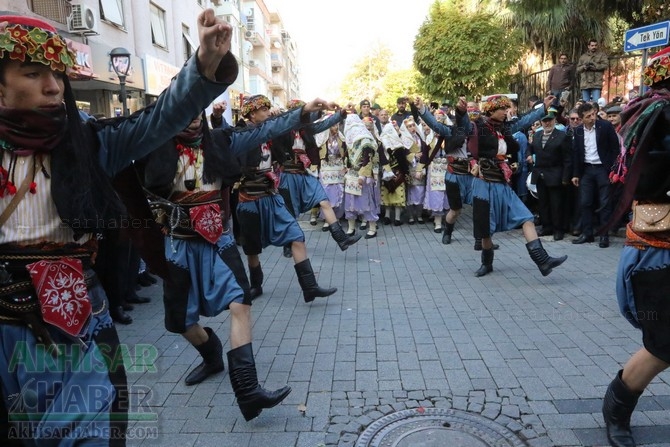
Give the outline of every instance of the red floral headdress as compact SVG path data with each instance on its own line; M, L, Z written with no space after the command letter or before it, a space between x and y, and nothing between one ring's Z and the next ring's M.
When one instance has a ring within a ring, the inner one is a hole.
M299 99L292 99L287 105L287 109L290 110L291 110L302 107L305 105L305 102Z
M482 111L487 115L496 110L501 109L506 109L510 108L512 104L510 100L507 96L501 95L495 95L488 98L482 107Z
M668 47L663 50L653 55L649 60L643 74L643 84L650 86L666 79L670 78L670 47Z
M8 57L12 60L16 60L20 62L27 62L40 63L50 67L54 71L64 72L75 65L75 55L68 47L64 39L58 35L56 29L46 22L34 18L8 15L0 17L0 23L8 22L7 26L0 34L0 58Z
M272 106L271 102L266 96L262 95L255 95L248 97L244 98L241 110L242 117L248 117L249 114L263 107L271 108Z

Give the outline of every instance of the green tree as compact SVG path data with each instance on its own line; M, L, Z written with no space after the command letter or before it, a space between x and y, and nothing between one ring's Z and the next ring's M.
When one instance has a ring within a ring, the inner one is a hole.
M570 60L576 61L585 50L589 39L594 38L602 42L609 54L621 53L623 34L626 29L641 26L670 18L670 7L665 0L503 0L504 20L509 26L522 30L525 45L546 64L556 61L560 52L566 52Z
M404 70L398 70L389 72L381 81L381 94L374 99L381 107L389 110L392 115L396 109L397 97L405 96L414 97L421 94L419 87L419 73L414 69L406 69Z
M385 45L379 43L372 47L368 53L363 58L356 62L346 76L340 87L340 98L346 101L351 101L357 104L359 100L366 99L372 100L380 94L382 89L381 84L383 79L388 72L392 57L392 51Z
M428 18L420 28L414 43L414 64L421 75L419 87L435 98L492 93L496 91L506 91L513 76L513 70L522 53L519 35L515 30L503 26L494 14L482 10L469 7L472 2L455 0L449 0L442 2L436 1L430 9Z

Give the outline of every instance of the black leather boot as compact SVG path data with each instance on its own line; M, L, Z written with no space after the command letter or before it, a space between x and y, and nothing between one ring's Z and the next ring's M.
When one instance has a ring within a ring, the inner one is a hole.
M263 294L262 284L264 277L262 269L260 263L258 266L249 268L250 284L250 295L252 300Z
M559 258L554 258L549 256L543 247L540 239L537 239L525 244L532 260L535 262L543 276L546 276L552 272L553 268L559 266L567 259L567 254Z
M347 235L342 228L340 222L335 222L329 226L329 229L333 238L337 243L340 249L344 251L352 245L356 243L362 236L361 234L355 234Z
M291 392L291 388L287 386L275 391L269 391L259 386L253 353L252 344L248 343L230 351L227 354L229 365L229 372L231 384L236 396L238 405L246 421L248 421L256 417L261 413L262 409L274 407L282 401Z
M445 222L445 225L443 230L442 243L447 245L451 243L452 235L454 228L454 224L452 223ZM481 244L481 239L480 242Z
M474 250L477 251L481 251L483 247L482 244L482 239L480 238L476 238L475 241L474 246ZM492 249L495 250L499 249L499 245L497 244L492 244Z
M222 345L220 340L210 327L203 328L207 333L209 338L206 342L195 347L203 358L202 363L192 370L187 376L184 383L188 386L202 382L208 377L217 373L224 371L225 367L222 355L223 354Z
M294 265L298 278L299 283L303 292L305 302L311 302L317 297L326 297L334 294L337 290L337 288L332 288L326 289L320 288L317 282L309 258Z
M616 447L635 447L635 442L630 427L630 419L640 395L630 390L621 379L623 369L620 370L615 378L610 384L606 392L603 402L602 412L606 427L607 436L611 446Z
M494 258L494 249L483 249L481 255L481 260L482 264L480 268L475 272L475 276L480 277L485 275L493 271L492 265Z

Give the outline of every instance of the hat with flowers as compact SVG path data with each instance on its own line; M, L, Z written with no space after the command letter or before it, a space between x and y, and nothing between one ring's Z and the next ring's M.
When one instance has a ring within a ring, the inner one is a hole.
M651 86L664 80L670 78L670 47L668 47L650 57L644 70L643 75L643 83L646 85Z
M59 35L54 27L45 21L33 17L9 15L0 15L0 23L7 22L4 30L0 30L0 58L7 58L23 63L27 62L38 63L48 66L55 71L64 72L75 65L76 58L74 52L68 48L66 41Z
M511 107L511 101L507 96L503 95L494 95L487 98L482 107L482 111L486 114L490 114L496 110L501 109L507 109Z
M266 96L262 95L252 95L254 96L244 97L241 109L241 113L243 117L247 117L253 112L263 107L267 107L268 109L272 107L270 100Z

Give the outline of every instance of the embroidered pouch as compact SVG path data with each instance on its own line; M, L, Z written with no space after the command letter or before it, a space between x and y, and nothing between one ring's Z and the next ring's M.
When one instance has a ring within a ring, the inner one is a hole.
M189 213L194 230L210 243L215 244L223 233L223 224L221 216L221 210L219 204L214 203L195 206L190 208Z
M64 257L58 260L52 261L43 260L35 262L26 266L39 299L43 320L74 337L82 337L87 331L92 308L89 298L81 261L77 259Z

